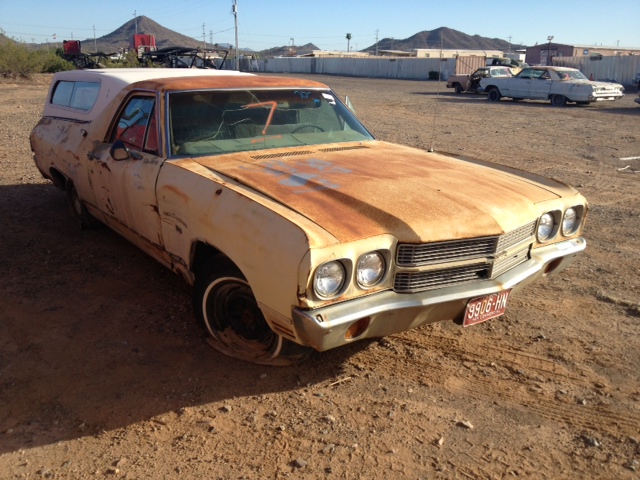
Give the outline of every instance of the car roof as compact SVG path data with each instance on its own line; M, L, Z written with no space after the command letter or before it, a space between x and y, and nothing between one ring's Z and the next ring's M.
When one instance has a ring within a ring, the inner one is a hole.
M92 121L124 90L142 89L160 92L217 89L283 88L329 88L322 83L296 78L258 75L230 70L200 69L140 68L129 68L119 69L108 69L76 70L55 73L52 81L44 110L44 116L67 118L82 121ZM59 81L84 82L100 83L99 93L92 108L87 111L77 110L52 104L51 99L55 88Z

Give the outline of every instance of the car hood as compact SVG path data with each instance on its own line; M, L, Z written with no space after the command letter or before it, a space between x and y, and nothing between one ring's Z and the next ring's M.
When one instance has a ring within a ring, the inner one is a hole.
M576 192L562 183L496 165L458 158L378 141L353 144L325 145L294 149L271 150L192 159L217 173L231 178L273 199L310 219L342 242L389 233L400 241L417 243L503 234L536 219L540 213L534 204Z

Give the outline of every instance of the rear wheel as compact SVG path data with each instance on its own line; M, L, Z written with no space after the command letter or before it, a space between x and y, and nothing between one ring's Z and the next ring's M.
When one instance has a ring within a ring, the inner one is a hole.
M460 94L464 91L462 87L459 83L456 83L455 86L455 92L456 94Z
M212 347L227 356L258 364L273 365L289 365L299 362L311 351L307 348L301 347L285 339L271 330L260 309L248 283L239 270L229 260L218 257L205 265L196 279L193 295L194 311L210 335L209 342Z
M499 101L502 97L499 90L498 89L494 87L488 93L488 100L494 102L495 102Z
M551 96L551 104L554 106L565 106L567 101L566 97L562 95L556 94Z
M101 225L99 221L89 213L84 202L79 197L73 182L67 181L66 188L67 201L72 214L77 220L82 229L94 229Z

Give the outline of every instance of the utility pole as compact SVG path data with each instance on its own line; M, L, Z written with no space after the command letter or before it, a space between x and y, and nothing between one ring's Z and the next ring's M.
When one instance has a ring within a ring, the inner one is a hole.
M553 40L554 36L548 36L547 38L548 42L547 59L547 65L551 65L551 49L550 44L551 46L551 41Z
M379 33L379 29L376 29L375 44L375 49L376 47L375 54L377 57L378 55L378 51Z
M205 23L202 24L203 40L203 47L205 51L206 49L206 38L205 27Z
M135 28L135 34L138 34L137 25L137 10L134 10L134 15L133 13L134 18Z
M95 29L95 23L93 26L94 42L94 48L96 54L97 52L97 45Z
M238 42L238 25L237 12L238 14L237 5L237 0L233 0L232 12L234 16L235 32L235 61L236 65L235 66L237 71L239 71L240 70L239 65Z

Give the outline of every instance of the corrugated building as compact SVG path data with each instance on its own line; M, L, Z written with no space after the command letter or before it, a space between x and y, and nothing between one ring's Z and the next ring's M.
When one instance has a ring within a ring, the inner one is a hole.
M581 56L588 57L619 56L632 55L640 55L640 47L636 48L618 47L611 47L588 45L569 45L550 42L528 47L527 46L526 53L525 62L531 65L551 65L553 58L560 57L577 57Z

